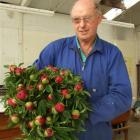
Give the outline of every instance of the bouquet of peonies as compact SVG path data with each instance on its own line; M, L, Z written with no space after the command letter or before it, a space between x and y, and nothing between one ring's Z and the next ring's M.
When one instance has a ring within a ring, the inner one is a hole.
M25 68L22 67L22 63L18 66L14 65L10 65L6 66L10 71L6 73L5 84L7 90L6 94L3 99L4 103L6 109L5 112L10 118L10 123L9 121L10 126L20 125L19 126L24 135L23 139L30 140L76 140L75 133L82 131L86 131L83 128L85 120L88 118L88 113L90 110L89 105L87 100L89 95L89 93L83 89L83 85L82 81L79 76L74 76L69 70L63 69L59 69L55 67L51 66L46 67L39 71L33 66Z

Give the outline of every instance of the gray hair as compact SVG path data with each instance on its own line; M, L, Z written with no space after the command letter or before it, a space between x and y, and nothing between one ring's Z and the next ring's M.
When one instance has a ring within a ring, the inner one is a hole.
M95 4L96 10L99 15L102 15L101 5L99 3L95 2Z

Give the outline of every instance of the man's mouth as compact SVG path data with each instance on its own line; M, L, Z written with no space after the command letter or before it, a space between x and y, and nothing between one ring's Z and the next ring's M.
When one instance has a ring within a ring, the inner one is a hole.
M87 30L78 31L82 34L87 34L88 31Z

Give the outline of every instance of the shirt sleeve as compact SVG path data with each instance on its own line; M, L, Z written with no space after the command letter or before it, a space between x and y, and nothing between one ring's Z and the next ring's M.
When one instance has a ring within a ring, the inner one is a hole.
M34 65L36 66L38 70L42 69L47 66L50 65L52 65L53 66L55 61L55 57L54 53L55 53L54 47L54 43L51 43L43 49L40 54L38 59L35 60L33 64Z
M101 122L109 122L116 117L122 113L123 113L129 110L131 106L132 99L132 95L131 86L127 70L122 54L120 51L114 52L109 55L110 59L109 58L108 71L107 69L109 81L108 93L100 99L99 100L95 105L93 102L93 113L89 114L92 115L88 118L92 119L90 121L94 124Z

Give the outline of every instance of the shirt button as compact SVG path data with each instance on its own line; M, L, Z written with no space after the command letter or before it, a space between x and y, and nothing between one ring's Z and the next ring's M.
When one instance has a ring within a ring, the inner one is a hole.
M96 89L94 88L91 90L94 92L96 92Z

